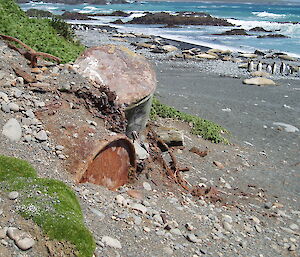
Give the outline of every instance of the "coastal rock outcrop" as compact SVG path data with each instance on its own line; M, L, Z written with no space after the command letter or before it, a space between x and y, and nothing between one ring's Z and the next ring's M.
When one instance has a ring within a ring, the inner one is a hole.
M233 30L226 31L222 33L218 34L212 34L215 35L238 35L249 36L249 34L243 29L231 29Z
M200 25L221 26L232 26L234 25L230 23L223 19L212 17L211 15L203 13L180 13L176 15L168 14L170 13L161 12L159 13L148 13L144 16L140 17L136 17L132 19L132 20L127 23L132 24L167 24L168 26L181 25Z

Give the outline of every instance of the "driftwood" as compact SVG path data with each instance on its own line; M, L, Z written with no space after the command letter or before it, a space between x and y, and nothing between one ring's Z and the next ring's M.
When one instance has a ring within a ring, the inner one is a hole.
M37 65L37 61L38 57L44 58L48 58L53 60L60 64L61 60L61 59L57 57L47 53L42 52L38 52L33 49L18 39L13 37L1 34L0 35L0 36L2 39L18 43L19 44L27 50L21 49L23 48L18 48L15 46L11 44L8 44L9 47L17 51L21 54L27 59L31 62L31 66L34 67L38 66Z
M217 195L219 194L218 190L214 187L205 187L193 186L182 177L181 172L189 170L189 167L181 168L179 166L177 160L172 150L168 146L168 145L161 140L154 131L150 127L148 137L150 140L151 148L153 152L152 155L162 166L166 171L168 177L183 188L185 190L194 196L200 197L201 196L209 198L214 201L221 201L221 198ZM167 151L171 159L171 163L167 163L163 157L162 154L161 148Z

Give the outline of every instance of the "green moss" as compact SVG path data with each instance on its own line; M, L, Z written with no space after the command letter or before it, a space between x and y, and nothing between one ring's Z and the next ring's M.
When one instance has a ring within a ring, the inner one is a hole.
M228 133L226 129L215 123L214 122L203 119L196 116L181 112L172 107L168 106L164 104L160 103L158 99L154 97L151 110L150 117L153 120L155 120L157 116L164 118L171 118L181 120L190 123L192 123L193 127L191 132L196 135L200 135L205 139L210 140L215 143L223 142L224 143L228 143L228 140L221 135L221 131Z
M35 171L31 165L22 160L10 157L0 156L0 189L6 191L17 191L21 194L17 203L17 209L22 216L28 219L32 219L35 223L39 225L47 236L51 239L55 239L61 241L68 241L77 247L77 256L88 257L92 256L95 248L95 243L92 235L84 225L82 212L77 199L73 191L66 185L63 182L51 179L38 178Z
M18 38L20 40L37 51L45 52L56 56L62 59L62 62L74 61L80 53L84 50L84 46L83 46L69 37L65 38L65 31L57 31L57 27L52 26L53 24L57 25L57 22L53 22L49 19L29 18L13 0L0 0L0 33L3 34ZM66 29L67 25L60 26L60 28Z

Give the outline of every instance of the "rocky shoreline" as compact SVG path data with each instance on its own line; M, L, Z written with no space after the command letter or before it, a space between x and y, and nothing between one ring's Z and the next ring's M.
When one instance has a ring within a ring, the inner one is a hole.
M6 133L0 135L0 153L25 159L32 163L42 177L60 179L72 187L80 201L87 225L93 233L97 243L95 256L262 256L299 256L300 220L298 178L297 172L292 170L299 170L299 164L296 157L299 137L298 132L284 134L284 125L274 129L271 136L280 132L283 139L294 140L285 153L289 158L279 156L249 140L236 135L233 127L232 145L214 144L190 133L189 125L181 122L167 119L158 119L153 126L160 127L171 127L182 131L184 139L184 148L175 148L174 153L181 165L191 167L183 176L189 183L201 186L214 186L219 190L221 201L215 202L204 197L195 197L183 190L165 175L164 171L155 162L151 169L142 171L134 181L114 192L90 183L75 184L64 166L68 158L58 139L46 129L50 125L36 118L36 113L53 103L69 102L70 113L68 117L61 115L57 121L67 120L77 124L87 124L93 131L92 139L111 133L104 126L103 120L96 118L87 112L81 116L75 116L85 109L71 97L73 90L86 86L86 81L73 70L72 64L58 65L44 63L37 70L31 70L22 56L6 47L1 40L1 98L0 125L2 129L10 119L17 119L20 138L15 141L8 140ZM250 59L257 64L261 62L264 70L275 61L279 67L283 59L290 56L270 52L263 55L223 52L185 44L160 38L143 35L124 34L97 28L86 30L84 25L78 25L77 34L83 43L89 46L111 43L125 46L147 57L156 68L159 83L157 95L164 100L176 102L183 110L189 101L192 105L193 97L186 98L188 83L179 79L189 72L189 83L197 85L206 82L209 88L200 88L199 96L209 94L209 89L217 90L212 83L242 86L265 96L273 90L282 88L288 90L291 101L299 91L299 73L287 74L280 73L278 66L275 73L268 75L279 87L258 87L250 85L242 85L243 80L253 76L249 70ZM33 247L24 253L15 247L13 241L6 236L7 227L22 227L18 220L12 201L4 194L1 198L5 199L2 206L5 219L1 219L1 250L8 256L38 256L40 249ZM269 169L274 173L284 170L290 175L289 179L276 177L284 187L277 187L277 183L260 183L260 172ZM38 83L30 87L9 67L10 63L18 63L30 74L38 78ZM190 150L194 147L208 153L203 157ZM197 103L197 109L211 108L215 113L214 106ZM291 66L299 67L299 60L284 60ZM231 121L230 117L231 109L223 106L222 114L228 114L227 120ZM243 120L246 109L237 114L238 119ZM226 95L225 91L215 91L214 94ZM225 118L221 115L220 123L225 126ZM217 99L213 104L218 107L221 100ZM290 107L298 111L295 100L295 105ZM36 241L40 240L38 236L32 235ZM291 186L290 190L284 190L287 186ZM171 89L168 85L168 81L172 83ZM227 123L229 130L232 124Z

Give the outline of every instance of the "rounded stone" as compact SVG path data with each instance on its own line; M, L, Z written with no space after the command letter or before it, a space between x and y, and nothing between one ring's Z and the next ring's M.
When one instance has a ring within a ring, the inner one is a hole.
M108 236L104 236L102 239L102 242L108 246L113 247L111 248L116 248L121 249L122 247L120 242L118 242L120 241L116 239Z
M25 251L33 247L35 243L35 240L29 237L25 237L25 238L15 241L15 243L19 249L23 250L24 251Z
M19 193L17 191L13 191L8 194L8 197L10 200L14 200L18 198L19 197Z

